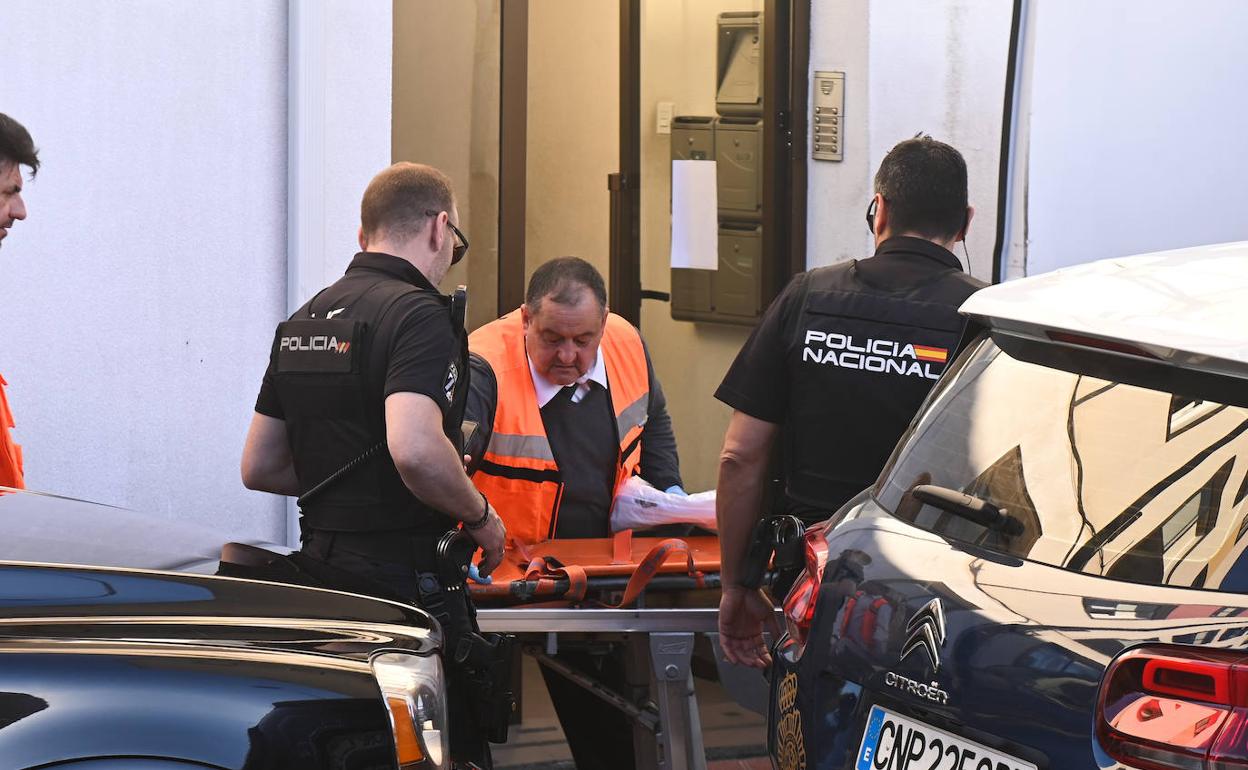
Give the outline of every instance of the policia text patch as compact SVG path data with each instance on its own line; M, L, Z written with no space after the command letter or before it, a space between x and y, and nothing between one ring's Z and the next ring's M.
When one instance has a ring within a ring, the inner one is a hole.
M277 340L277 372L282 373L347 373L358 371L357 360L364 324L358 320L342 319L296 319L283 322L278 327Z
M918 377L937 381L948 358L948 350L942 347L878 338L857 338L853 335L809 329L805 333L802 361L887 374Z

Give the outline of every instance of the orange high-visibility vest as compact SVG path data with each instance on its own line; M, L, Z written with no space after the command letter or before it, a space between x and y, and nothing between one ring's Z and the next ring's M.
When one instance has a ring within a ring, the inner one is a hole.
M509 539L525 543L535 543L554 538L563 483L545 430L525 350L523 326L519 309L473 332L469 338L470 349L489 363L497 380L497 400L492 434L480 466L471 479L497 509L507 528ZM600 347L607 373L609 397L616 420L619 448L614 490L639 469L641 451L641 438L649 408L649 374L641 338L636 329L619 315L609 314Z
M4 486L16 488L24 488L24 482L21 447L13 442L9 431L15 424L4 391L4 386L8 384L0 375L0 486Z

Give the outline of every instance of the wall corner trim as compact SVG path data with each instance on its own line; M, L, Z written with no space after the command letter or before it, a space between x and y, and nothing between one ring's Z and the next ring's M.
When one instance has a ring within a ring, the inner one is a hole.
M326 43L328 10L326 3L288 0L287 175L287 261L286 311L288 315L300 306L302 298L310 295L315 288L307 284L318 279L326 257L325 214L327 47ZM299 543L298 510L293 497L289 498L287 506L287 544L297 548Z

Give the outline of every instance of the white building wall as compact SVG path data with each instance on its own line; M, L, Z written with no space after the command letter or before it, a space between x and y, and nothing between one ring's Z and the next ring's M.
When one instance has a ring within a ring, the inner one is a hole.
M897 143L922 131L959 149L967 160L970 201L977 211L967 243L973 274L985 279L990 275L995 234L996 203L1004 79L1008 47L1011 4L1000 0L890 0L886 2L812 3L811 71L836 70L846 71L845 161L809 161L808 264L813 267L872 254L874 243L863 218L873 192L872 178L885 154Z
M995 241L1002 116L1012 3L1001 0L893 0L870 4L870 171L872 175L893 145L921 131L960 150L967 163L969 201L976 211L965 246L955 251L965 266L969 254L971 273L985 280L990 278Z
M1018 150L1026 179L1017 237L1025 246L1027 274L1095 259L1203 243L1248 239L1242 180L1248 176L1248 154L1238 150L1248 130L1248 108L1238 96L1248 76L1240 32L1248 23L1248 5L1238 0L1204 0L1186 5L1149 0L1027 0L1034 29L1029 100L1022 113L1030 140ZM871 177L884 155L897 142L922 130L959 148L967 159L971 203L978 209L967 244L973 274L989 280L995 239L1003 103L1012 3L1001 0L900 0L812 3L811 70L844 70L847 74L845 162L809 161L808 264L812 267L871 253L870 240L862 216L871 193Z
M845 111L842 128L844 161L837 162L808 160L807 247L807 267L823 266L847 259L868 256L873 246L863 217L871 195L871 154L869 140L870 105L868 4L864 2L815 2L811 2L811 34L810 71L845 71ZM808 131L813 122L811 111L807 120Z
M301 203L293 215L304 239L293 247L290 301L292 311L344 272L352 256L359 250L357 238L361 198L370 179L391 163L391 119L393 27L393 0L289 0L292 11L293 34L300 36L292 44L292 61L303 69L292 78L292 88L298 88L292 111L292 135L311 137L311 142L292 142L292 197Z
M286 505L282 499L243 490L238 475L239 454L276 321L287 312L288 21L286 0L217 0L209 4L134 0L8 0L0 6L0 28L5 34L5 77L0 80L0 108L30 128L46 165L26 189L30 218L14 227L0 252L0 361L25 454L28 486L212 525L227 539L286 539ZM328 4L325 134L338 145L324 155L325 231L339 273L352 252L361 180L385 165L389 156L390 2L334 0Z
M1248 153L1243 150L1248 131L1248 106L1242 96L1248 77L1248 58L1244 57L1243 30L1248 27L1248 5L1240 0L1203 0L1191 3L1127 0L1103 0L1093 3L1070 0L1031 0L1035 3L1034 72L1031 88L1027 210L1027 273L1032 274L1089 260L1206 243L1248 239L1244 178L1248 178Z

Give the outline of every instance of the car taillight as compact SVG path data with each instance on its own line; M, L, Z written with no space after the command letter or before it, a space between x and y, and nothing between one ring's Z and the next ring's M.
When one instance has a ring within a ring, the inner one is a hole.
M1148 770L1225 770L1248 767L1248 657L1236 652L1172 646L1152 646L1133 649L1112 661L1101 684L1096 717L1097 738L1104 751L1123 765Z
M1045 333L1053 341L1067 344L1078 347L1087 347L1127 355L1158 360L1158 356L1138 346L1127 343L1067 332L1050 330Z
M803 534L804 542L805 569L793 585L783 604L783 610L790 639L796 647L794 654L799 658L804 650L813 620L819 591L828 556L828 548L823 525L814 525Z

